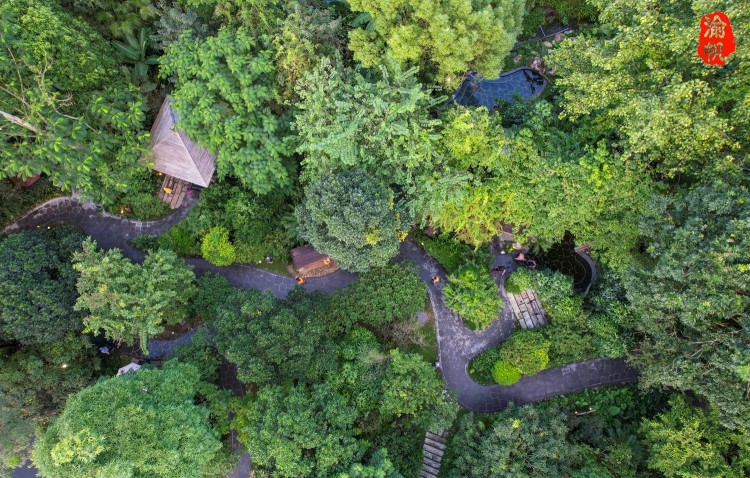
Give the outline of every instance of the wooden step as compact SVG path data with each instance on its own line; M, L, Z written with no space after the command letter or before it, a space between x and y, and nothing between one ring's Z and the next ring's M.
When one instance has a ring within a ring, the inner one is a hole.
M442 458L443 452L444 454L443 449L439 449L431 446L431 445L425 443L424 445L423 443L423 450L441 458Z
M428 438L437 442L445 444L447 441L445 437L429 432L426 433L426 438Z
M433 460L425 457L423 460L423 468L431 468L437 471L440 467L440 463Z
M428 436L425 439L425 444L426 444L443 451L447 448L445 442L440 442L436 440L432 439Z

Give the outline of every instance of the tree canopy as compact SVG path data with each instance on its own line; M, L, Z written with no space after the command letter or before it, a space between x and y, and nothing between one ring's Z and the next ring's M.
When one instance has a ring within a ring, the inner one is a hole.
M148 134L144 130L144 100L132 86L118 80L115 50L87 24L63 11L57 4L43 0L14 0L0 5L0 24L3 34L0 38L0 122L3 126L3 139L0 143L0 177L20 177L24 179L42 173L47 174L55 185L67 191L79 190L86 196L104 203L112 203L116 194L125 192L133 181L132 176L145 166L141 161L146 152Z
M188 301L194 291L192 284L194 276L191 270L171 251L160 249L147 255L142 265L134 264L118 250L112 249L105 251L96 249L96 242L90 239L83 243L83 250L74 254L74 268L81 273L77 283L78 295L74 310L85 311L89 314L84 320L86 331L97 333L102 329L105 335L112 340L133 345L135 338L139 339L142 352L147 353L147 339L162 332L165 324L174 324L186 319Z
M25 345L45 343L58 339L68 332L79 332L83 327L82 316L72 309L76 300L76 281L78 275L71 265L72 254L81 248L83 235L71 226L54 229L22 232L0 238L0 340L20 342Z
M636 329L643 336L630 355L641 374L641 382L647 386L666 386L685 391L691 390L718 407L724 423L742 426L750 415L750 403L746 398L749 376L744 370L750 356L748 337L750 309L747 232L750 228L750 200L747 189L720 181L715 181L699 186L683 195L655 197L648 208L649 213L642 222L641 231L648 239L651 262L635 270L625 282L628 299L638 319Z
M198 370L191 365L168 362L160 369L147 368L120 376L102 380L70 397L62 413L34 443L33 461L41 476L49 478L126 476L141 477L191 477L222 476L226 471L226 453L217 430L213 427L210 409L196 402L200 383Z
M325 385L317 385L310 388L302 384L295 386L275 386L261 389L253 402L237 416L236 423L241 441L246 444L254 462L280 477L314 476L319 477L330 476L338 471L342 471L362 456L364 444L355 438L357 413L355 409L348 405L345 399Z
M288 186L291 181L285 159L292 152L285 119L276 115L273 106L279 97L274 79L273 51L268 47L265 37L257 37L246 29L241 28L236 30L224 27L214 36L203 39L183 35L177 42L169 46L160 61L162 77L174 76L176 80L172 98L172 105L179 115L178 126L195 142L217 155L217 170L220 177L233 176L254 192L264 194L278 187Z
M362 273L372 267L383 266L398 252L399 243L407 222L406 212L400 209L395 201L394 194L385 184L361 171L346 171L336 174L322 176L305 188L305 198L296 210L296 217L299 224L299 234L313 245L320 252L331 256L341 268Z
M524 12L524 2L520 0L357 0L349 0L350 7L355 12L362 12L354 22L365 27L351 30L349 34L350 46L354 53L354 58L366 67L377 66L387 57L393 58L405 67L418 66L425 72L426 77L438 83L453 86L457 85L465 72L472 69L488 77L495 77L500 71L504 57L508 54L521 30L521 24Z

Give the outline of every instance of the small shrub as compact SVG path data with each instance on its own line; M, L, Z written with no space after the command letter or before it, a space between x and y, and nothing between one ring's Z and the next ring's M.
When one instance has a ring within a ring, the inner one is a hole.
M495 362L496 364L500 359L500 355L502 344L500 344L483 351L471 360L469 367L469 373L473 380L481 384L491 384L494 382L492 373Z
M525 268L519 268L509 275L505 282L504 286L507 292L515 294L520 293L527 289L534 288L534 279L531 271Z
M221 364L221 360L212 347L209 335L206 328L200 328L193 336L190 342L177 346L172 353L171 357L181 362L193 365L198 369L202 380L208 383L217 383L219 379L219 368Z
M501 385L510 385L518 381L522 375L520 370L516 367L504 361L497 361L492 369L492 376L497 383Z
M471 247L468 245L446 234L441 234L436 237L431 238L422 232L418 231L412 233L416 241L418 241L429 255L439 262L445 268L448 273L454 273L464 263L471 253Z
M133 215L142 220L153 220L167 215L172 210L152 192L139 192L122 199L124 204L129 204Z
M503 306L503 302L499 294L495 283L486 267L470 262L459 268L457 272L448 277L449 283L443 290L446 305L463 318L469 327L476 329L486 328L499 314Z
M225 227L218 226L210 229L203 239L201 245L201 252L204 259L213 264L219 266L225 266L230 265L234 262L236 255L235 249L229 239L229 232Z
M595 338L594 340L599 356L612 358L623 357L627 351L626 342L619 336L617 325L609 316L604 315L600 315L592 318L589 322L589 328L593 333Z
M172 251L181 256L197 256L201 254L201 249L198 242L194 237L184 222L176 225L169 229L162 236L158 236L160 245Z
M586 326L582 329L571 328L559 325L553 323L545 327L544 332L550 341L549 355L551 366L559 366L592 358L597 355L597 350L594 344L592 335Z
M500 355L501 360L516 367L524 375L532 375L537 373L546 368L549 363L549 358L550 342L541 332L534 330L522 330L513 333L501 346Z
M160 246L160 242L157 236L147 234L134 238L130 241L133 246L138 249L144 251L152 251L158 249Z

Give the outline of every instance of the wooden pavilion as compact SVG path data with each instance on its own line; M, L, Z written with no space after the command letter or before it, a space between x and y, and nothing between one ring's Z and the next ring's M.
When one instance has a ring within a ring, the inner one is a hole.
M189 189L188 183L203 187L208 186L215 171L215 155L191 141L184 131L174 129L178 119L176 112L171 106L168 96L163 103L151 130L151 147L154 164L152 168L156 171L165 175L160 193L160 197L173 208L179 207Z

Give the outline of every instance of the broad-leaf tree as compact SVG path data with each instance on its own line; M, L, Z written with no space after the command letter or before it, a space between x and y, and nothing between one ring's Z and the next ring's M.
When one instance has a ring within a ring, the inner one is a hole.
M447 476L464 478L485 477L513 478L566 476L575 457L575 450L567 441L568 430L564 415L551 408L542 410L530 406L519 407L512 404L494 418L471 414L464 415L459 421L458 429L452 438L444 464Z
M705 66L696 53L701 17L717 9L701 0L666 3L655 0L598 0L593 3L601 9L600 26L592 31L564 40L550 55L549 62L559 77L555 83L563 92L562 115L575 123L577 133L589 142L605 136L616 141L626 159L634 159L664 177L699 176L701 172L737 171L747 160L747 138L750 133L750 83L746 72L750 62L749 50L740 48L728 59L728 65L722 68ZM728 2L720 8L731 20L735 38L746 38L750 31L750 10L745 2Z
M45 424L60 411L69 395L93 383L101 366L95 350L88 337L74 334L68 334L53 343L24 347L17 351L7 350L0 350L0 406L26 419L32 419L38 424Z
M297 151L305 155L303 162L303 178L310 179L352 168L359 168L388 183L407 187L413 184L416 172L424 168L431 169L434 159L434 143L437 139L436 121L430 118L429 109L438 102L431 97L431 90L417 82L415 69L403 71L394 64L391 72L385 67L378 68L379 76L375 82L361 71L344 68L325 58L299 82L297 90L300 99L294 125L299 139Z
M198 370L191 365L167 362L162 369L145 369L100 381L70 397L62 413L34 444L33 461L41 476L48 478L62 478L127 476L165 478L169 477L202 478L208 476L223 476L227 471L227 451L223 448L220 434L212 424L215 419L208 408L199 402L200 379Z
M144 129L144 100L134 88L116 80L118 72L114 61L117 53L84 22L67 14L56 5L42 0L14 0L0 5L0 104L0 177L19 177L23 179L43 173L49 176L53 184L67 191L78 190L85 196L103 202L112 202L116 194L126 191L134 173L146 166L139 162L146 156L148 134Z
M314 477L337 476L333 474L345 470L353 463L358 461L365 449L364 444L355 437L357 414L356 409L348 405L346 400L326 385L309 386L302 384L261 388L255 400L239 411L235 423L241 441L252 455L254 464L276 476L290 478L304 476Z
M325 370L333 365L326 353L328 341L324 335L322 323L304 315L296 314L268 292L249 290L230 292L227 298L218 304L218 314L208 323L215 331L214 339L218 350L231 362L237 365L238 377L244 382L262 384L276 383L286 380L299 380L310 381L319 380Z
M503 223L515 225L518 239L523 242L533 238L540 243L549 245L562 239L566 231L573 233L577 241L589 243L595 252L602 254L613 265L621 266L627 263L633 250L638 244L637 220L654 188L650 180L637 168L611 152L603 141L593 146L580 144L572 135L560 129L552 116L551 104L541 102L527 110L525 124L503 129L501 117L484 109L455 108L445 113L441 144L442 165L424 173L415 191L410 194L410 209L424 223L429 222L475 246L488 242L496 234Z
M186 319L188 301L194 291L192 271L171 251L160 249L147 255L142 264L134 264L118 250L96 250L96 241L88 240L83 245L83 251L74 253L74 268L81 273L77 285L79 297L75 305L76 310L86 311L89 315L84 319L85 331L98 333L101 328L109 339L132 345L136 338L140 340L141 349L147 354L147 339L162 332L165 324L174 324Z
M171 95L172 105L179 115L178 125L192 140L217 155L217 170L220 177L233 176L256 193L265 194L278 187L289 186L290 178L285 159L292 151L285 121L273 107L278 98L274 80L273 51L266 46L264 37L257 37L246 29L235 30L225 27L214 36L204 39L192 38L186 34L168 48L161 60L161 77L175 76L177 82Z
M0 238L0 340L20 342L25 345L52 342L68 332L79 332L83 327L82 316L72 309L76 299L76 280L78 275L71 265L73 251L80 250L84 236L73 227L62 227L49 230L27 231Z
M300 235L312 244L319 252L330 255L341 268L362 273L372 267L383 266L398 252L399 242L405 228L406 216L395 203L394 194L385 184L361 171L347 171L321 177L305 188L305 200L295 209Z
M715 406L710 405L705 409L691 405L681 396L675 396L670 402L670 409L652 419L644 419L641 430L645 443L649 450L648 459L648 466L668 478L681 477L717 476L726 477L741 477L750 475L750 436L744 427L733 430L725 428L721 425L718 411Z
M723 422L731 426L745 426L750 416L747 365L750 361L750 273L750 194L747 189L718 180L696 188L685 194L676 194L671 197L658 196L651 203L640 229L649 243L647 252L652 262L633 270L625 279L627 296L637 318L635 327L642 337L629 355L641 373L640 382L645 386L669 387L685 391L691 390L718 408Z
M354 58L368 68L383 62L386 56L390 56L406 67L417 66L424 71L426 77L438 83L454 86L459 83L462 75L469 70L475 70L488 77L495 77L500 71L504 58L511 50L521 29L524 12L524 1L518 0L350 0L349 5L354 12L361 12L354 23L363 27L350 31L350 47L354 53Z

